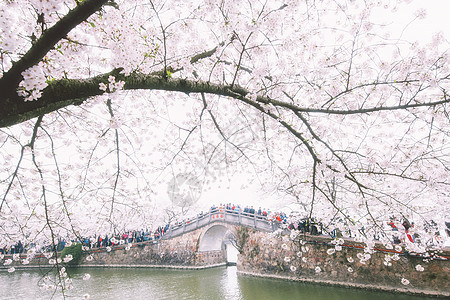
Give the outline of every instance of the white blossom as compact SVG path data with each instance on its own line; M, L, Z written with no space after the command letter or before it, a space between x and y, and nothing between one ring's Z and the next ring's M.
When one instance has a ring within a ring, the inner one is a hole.
M71 254L67 254L63 259L64 263L68 263L69 262L72 260L73 260L73 256Z
M49 284L44 286L47 288L45 289L49 291L55 290L56 286L52 284Z
M106 91L107 89L107 88L106 84L102 83L99 83L99 89L103 91Z
M425 19L427 15L427 11L424 9L423 8L419 9L419 10L415 12L415 15L420 19Z
M12 259L6 259L3 264L6 266L6 265L10 265L13 261Z

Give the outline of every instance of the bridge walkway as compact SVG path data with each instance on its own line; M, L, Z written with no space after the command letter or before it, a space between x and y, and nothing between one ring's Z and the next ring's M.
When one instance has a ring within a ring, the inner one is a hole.
M240 211L231 210L223 208L213 208L207 213L202 214L195 218L174 226L170 226L168 231L162 236L162 239L168 239L187 233L216 222L222 222L233 225L238 225L266 232L273 232L280 228L280 222L275 220L271 221L267 217L256 214L247 213L240 210Z

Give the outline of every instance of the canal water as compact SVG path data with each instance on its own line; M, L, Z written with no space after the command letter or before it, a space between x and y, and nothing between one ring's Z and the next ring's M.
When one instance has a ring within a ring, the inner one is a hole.
M307 283L302 283L237 275L235 267L221 267L212 269L198 270L144 269L83 268L68 270L69 275L73 280L74 289L69 292L67 299L83 299L83 295L90 294L89 299L122 299L202 299L209 300L220 299L238 300L242 299L257 300L272 299L295 300L380 300L404 300L433 299L428 298L379 292L333 287ZM13 273L9 273L5 270L0 270L0 299L63 299L62 295L51 291L44 291L39 288L39 282L41 282L44 275L43 271L33 270L17 270ZM89 280L82 280L87 272L91 275Z

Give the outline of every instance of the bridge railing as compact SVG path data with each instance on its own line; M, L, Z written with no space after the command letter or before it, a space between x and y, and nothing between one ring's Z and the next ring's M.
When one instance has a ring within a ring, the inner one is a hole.
M272 232L276 230L280 227L280 223L275 220L271 221L265 216L259 215L255 213L248 213L241 210L237 211L218 207L220 208L211 208L209 212L202 214L197 217L179 224L170 226L168 231L163 235L162 239L169 239L200 228L214 222L224 222L230 224L243 226L256 229L261 231Z

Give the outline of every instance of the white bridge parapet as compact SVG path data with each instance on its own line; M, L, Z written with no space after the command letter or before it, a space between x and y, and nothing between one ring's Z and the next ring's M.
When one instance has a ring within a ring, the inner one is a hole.
M162 239L169 239L178 236L205 226L215 222L223 222L234 225L239 225L265 232L272 232L278 229L280 224L277 220L269 221L266 216L262 216L257 214L252 214L240 211L230 210L223 208L212 208L209 212L198 216L198 217L187 221L175 226L170 226L168 231L163 235Z

